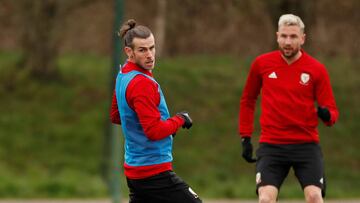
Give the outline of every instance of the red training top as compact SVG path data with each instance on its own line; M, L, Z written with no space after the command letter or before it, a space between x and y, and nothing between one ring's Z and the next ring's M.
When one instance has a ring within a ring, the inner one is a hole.
M158 91L158 85L148 78L142 75L137 75L132 79L127 88L126 93L126 100L131 109L135 111L146 136L151 140L160 140L175 133L185 122L183 118L179 116L175 116L163 121L160 114L158 107L160 100L160 95ZM172 170L171 162L165 163L147 166L130 166L124 163L125 174L128 178L135 179L140 179L152 176L167 170ZM121 124L119 111L118 108L115 91L114 90L110 115L112 123ZM152 73L148 70L142 69L134 63L128 61L122 69L122 73L126 73L135 70L147 75L153 77Z
M252 135L254 127L254 114L256 101L261 89L261 114L260 121L261 129L260 142L275 144L289 144L313 142L318 143L319 137L317 129L318 121L317 112L314 103L317 102L319 106L328 108L331 115L331 121L324 123L329 126L333 125L338 118L338 112L331 87L329 77L325 67L302 50L302 56L296 61L289 65L282 57L280 51L275 51L264 54L256 58L251 67L243 93L240 102L239 125L239 134L243 137L248 137Z

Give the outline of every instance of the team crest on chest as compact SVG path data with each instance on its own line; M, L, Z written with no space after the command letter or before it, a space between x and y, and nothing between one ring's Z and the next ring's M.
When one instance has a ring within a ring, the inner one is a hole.
M310 75L307 73L302 73L300 76L300 84L305 85L307 85L310 79Z

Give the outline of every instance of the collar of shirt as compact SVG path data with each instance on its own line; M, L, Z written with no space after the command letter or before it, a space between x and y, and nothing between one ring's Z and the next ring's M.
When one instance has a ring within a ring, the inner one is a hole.
M153 77L153 75L151 71L144 69L140 67L136 64L132 62L129 61L128 60L122 68L122 73L126 73L136 70L134 71L138 71L151 77Z
M299 62L305 60L303 59L307 57L307 54L301 47L300 52L303 54L295 61L294 61L290 64L287 63L285 59L284 59L280 50L277 51L278 55L278 56L283 63L289 66L291 66L295 64L298 64Z

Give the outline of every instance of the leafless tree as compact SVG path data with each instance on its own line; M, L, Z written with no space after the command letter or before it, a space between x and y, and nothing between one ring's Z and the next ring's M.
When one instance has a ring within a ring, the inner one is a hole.
M155 34L157 47L156 48L157 56L161 57L163 54L164 44L166 36L166 0L157 0L157 10L158 8L157 14L155 20Z
M85 0L65 0L61 1L55 0L38 0L34 1L26 0L18 0L15 5L18 10L18 24L20 31L20 41L23 52L23 57L19 65L20 68L28 71L32 77L37 78L55 79L59 78L59 72L56 66L56 62L59 52L58 46L60 41L61 30L64 26L66 16L74 10L89 3L95 1Z

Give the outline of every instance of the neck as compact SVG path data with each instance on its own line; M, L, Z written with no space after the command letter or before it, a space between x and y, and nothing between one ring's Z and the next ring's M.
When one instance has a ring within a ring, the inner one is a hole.
M300 51L298 51L298 53L292 57L290 58L284 56L283 54L281 55L282 57L287 63L288 64L290 65L291 64L298 60L302 55L302 52Z

